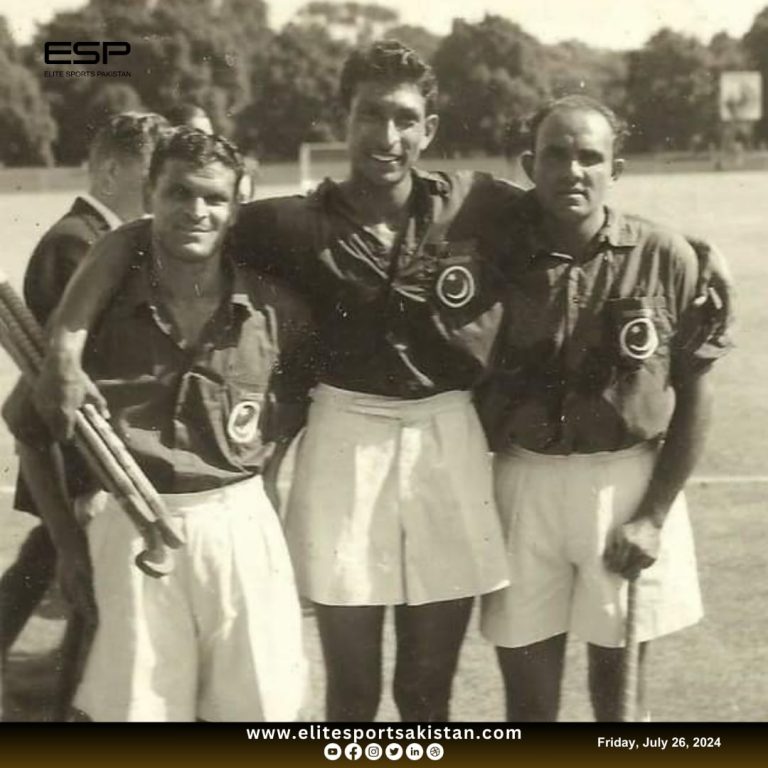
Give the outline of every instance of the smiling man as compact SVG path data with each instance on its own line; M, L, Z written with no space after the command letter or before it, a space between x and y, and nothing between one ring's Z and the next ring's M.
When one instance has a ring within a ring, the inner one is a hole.
M382 690L382 629L386 606L394 606L397 641L394 699L404 720L446 720L453 679L474 596L488 594L506 584L506 566L485 444L469 393L486 372L501 317L502 264L513 253L520 189L481 173L424 173L415 166L437 132L437 90L433 71L414 52L396 41L381 41L351 54L341 72L340 95L348 116L349 175L341 184L327 179L309 197L277 198L244 206L234 229L238 255L249 265L285 278L309 300L318 328L320 365L306 430L298 454L286 525L300 592L315 604L327 670L327 717L332 720L373 720ZM124 255L131 234L123 229L97 248L65 297L39 399L53 422L68 422L84 391L78 356L90 322L115 289L128 262Z
M502 310L495 296L499 280L493 261L505 238L505 205L520 194L514 187L479 173L427 174L414 167L435 136L437 91L433 72L413 51L392 40L352 53L342 72L340 94L348 115L349 176L342 184L327 180L309 197L281 198L243 206L234 233L239 257L252 266L285 277L309 299L319 330L319 378L297 460L286 525L300 593L315 604L327 670L327 717L332 720L373 720L381 696L382 630L386 606L394 606L398 648L393 697L404 720L447 720L451 685L474 598L506 584L506 570L499 523L493 500L487 446L468 392L485 369ZM65 328L83 328L118 284L131 234L123 229L101 246L64 303L75 319L65 320L53 362L69 360L69 365L51 365L49 404L72 394L80 378L76 357L85 333Z
M702 614L691 533L682 489L701 452L709 421L711 398L708 370L729 347L723 335L711 336L707 310L694 305L698 267L695 252L682 236L606 206L608 194L624 168L620 153L625 129L609 109L586 97L572 95L547 106L531 121L532 148L524 162L535 188L520 205L520 224L510 256L503 323L493 375L480 398L495 458L496 495L505 528L511 586L484 599L482 631L496 645L507 694L509 720L554 720L557 714L566 636L572 631L589 644L589 689L598 720L619 719L627 579L637 579L641 677L647 641L694 624Z
M393 696L404 720L447 720L451 684L474 597L506 584L498 520L492 500L487 449L468 391L484 370L501 311L494 297L493 253L500 228L484 227L516 191L488 177L474 174L428 174L416 171L415 164L433 139L437 127L435 79L430 69L410 50L390 40L351 54L342 72L340 93L348 115L349 176L340 184L327 180L308 198L260 204L238 231L258 259L266 258L309 295L320 327L322 365L297 463L285 526L301 594L314 602L327 670L327 717L332 720L373 720L381 695L382 629L386 606L394 606L398 644Z
M133 564L143 540L113 498L98 495L88 505L97 511L87 528L87 542L66 502L43 510L62 565L76 593L90 592L89 569L92 565L98 626L74 705L92 720L295 720L304 697L305 675L300 612L289 555L277 516L265 493L263 477L278 447L292 436L303 419L306 391L300 347L309 335L308 316L296 298L277 282L235 265L228 235L237 211L237 187L244 168L239 153L225 140L184 126L160 143L152 158L149 180L153 218L126 225L130 246L125 255L136 263L101 316L85 355L85 368L102 391L115 428L170 509L188 543L174 554L174 572L154 580ZM46 434L29 418L11 414L11 426L32 458Z

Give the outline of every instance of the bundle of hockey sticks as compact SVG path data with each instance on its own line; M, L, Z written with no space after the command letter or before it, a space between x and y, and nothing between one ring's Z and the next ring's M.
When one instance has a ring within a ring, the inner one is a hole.
M103 488L113 494L144 539L146 547L136 558L136 565L149 575L158 577L170 572L173 563L167 548L177 548L183 545L183 539L174 529L164 502L108 422L92 404L86 404L76 415L74 439L76 447ZM29 386L33 387L40 370L45 349L45 337L35 318L10 285L6 276L0 271L0 343L19 368Z

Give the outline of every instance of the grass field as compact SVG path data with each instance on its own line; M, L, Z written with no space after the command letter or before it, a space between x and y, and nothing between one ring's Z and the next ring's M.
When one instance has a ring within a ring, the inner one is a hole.
M715 240L729 256L739 285L737 348L716 370L717 408L709 447L689 492L707 614L701 625L656 643L649 686L655 720L768 721L768 615L766 494L768 489L765 431L768 425L765 383L768 378L768 303L765 290L768 268L764 263L768 235L763 202L768 196L768 173L752 172L715 173L703 171L692 173L626 176L616 188L615 201L623 207ZM4 709L8 719L37 720L46 719L45 680L61 624L54 599L28 627L10 658L10 677ZM38 237L69 205L71 191L0 194L0 221L4 222L6 245L1 267L19 287L27 257ZM453 713L456 719L493 720L502 717L501 689L492 652L479 637L473 621L456 680ZM31 522L11 510L8 492L16 470L9 435L0 429L0 569L10 562ZM582 647L575 643L569 647L562 720L590 720ZM315 678L314 715L322 716L322 671L314 626L307 619L308 639ZM16 375L8 359L0 351L0 397L4 397ZM388 696L380 712L380 719L395 719L395 710ZM264 187L264 194L286 193L288 185Z

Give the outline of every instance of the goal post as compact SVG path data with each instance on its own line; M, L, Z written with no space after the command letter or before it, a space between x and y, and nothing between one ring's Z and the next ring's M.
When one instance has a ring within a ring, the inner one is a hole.
M307 193L316 187L324 178L329 177L335 180L343 179L347 172L348 162L348 151L346 142L307 142L301 144L299 150L299 181L302 193Z

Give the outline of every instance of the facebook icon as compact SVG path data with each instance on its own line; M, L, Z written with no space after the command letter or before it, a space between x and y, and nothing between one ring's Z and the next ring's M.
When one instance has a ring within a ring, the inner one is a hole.
M345 757L349 760L357 760L361 758L362 754L362 748L359 744L355 743L350 743L345 747L344 751Z

